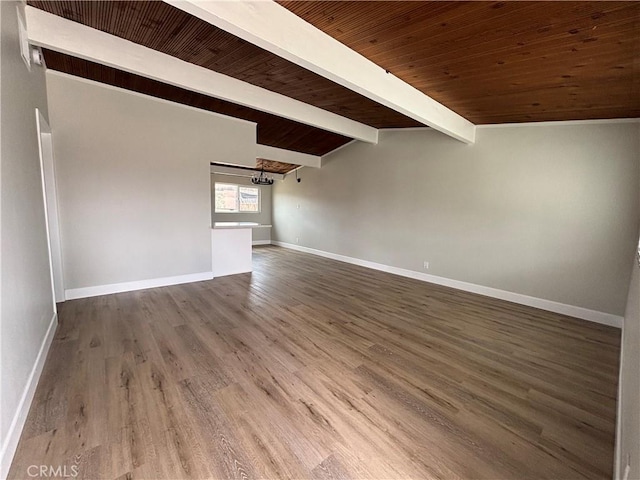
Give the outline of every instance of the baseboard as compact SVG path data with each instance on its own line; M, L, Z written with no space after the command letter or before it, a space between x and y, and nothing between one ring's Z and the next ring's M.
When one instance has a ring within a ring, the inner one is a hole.
M207 272L160 278L96 286L65 290L65 299L68 300L91 297L110 294L160 287L200 281L209 280L213 279L213 272Z
M278 241L272 241L271 244L331 259L393 274L453 288L536 308L582 319L622 329L623 317L615 315L543 299L466 282L446 278L364 260L324 251Z
M614 480L622 480L623 471L621 446L622 438L622 411L623 389L624 359L625 331L624 324L622 330L620 344L620 352L619 375L617 401L616 428L616 432L614 452Z
M15 414L11 422L6 438L3 440L2 449L0 453L0 478L5 479L7 476L26 420L45 361L57 327L57 313L54 312L48 328L29 376Z
M255 240L257 241L252 241L252 244L253 246L258 245L269 245L272 243L271 240Z

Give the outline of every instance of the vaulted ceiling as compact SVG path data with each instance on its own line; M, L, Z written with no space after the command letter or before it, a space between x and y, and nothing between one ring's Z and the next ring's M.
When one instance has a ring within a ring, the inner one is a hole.
M404 2L364 1L281 1L281 5L357 52L476 124L630 117L640 117L640 2L590 1L512 1L500 2L412 1Z
M640 2L481 2L281 1L280 5L475 124L630 117L640 117ZM377 128L422 126L419 122L239 38L161 1L28 1L30 5L192 63ZM44 51L48 68L204 109L257 122L259 143L321 156L351 140L346 137L297 122L52 51Z

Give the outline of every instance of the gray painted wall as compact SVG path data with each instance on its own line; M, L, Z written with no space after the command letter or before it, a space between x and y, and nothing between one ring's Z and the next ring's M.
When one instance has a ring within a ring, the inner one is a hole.
M275 185L273 193L274 240L300 245L325 251L622 316L630 277L628 261L638 229L638 200L640 160L637 123L550 126L508 126L478 129L476 143L469 146L431 130L381 132L379 145L355 143L324 158L322 169L303 169L299 185L291 176ZM423 261L431 263L428 271L423 270Z
M261 212L256 214L252 213L215 213L215 203L214 184L215 182L254 186L248 177L235 176L231 175L211 174L211 201L212 223L229 221L232 222L254 222L262 224L272 224L272 186L260 186L261 192ZM252 230L252 237L253 241L271 241L271 229L267 228L256 228Z
M55 73L47 73L47 83L57 176L65 288L70 289L199 273L211 271L211 243L210 162L252 156L255 163L255 124L225 117Z
M0 399L0 437L3 447L1 468L0 477L4 478L13 454L13 448L7 444L10 425L18 410L19 404L54 313L41 181L35 108L39 108L47 117L47 105L44 72L42 68L34 66L30 74L19 55L16 2L2 1L0 5L1 39L0 71L1 75L0 101L1 105L0 159L1 246L0 325L1 348L0 363L1 392Z

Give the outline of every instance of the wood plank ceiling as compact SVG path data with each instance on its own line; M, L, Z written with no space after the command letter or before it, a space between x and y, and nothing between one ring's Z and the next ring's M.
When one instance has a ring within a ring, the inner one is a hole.
M294 170L300 166L283 162L273 161L265 159L257 158L256 168L260 169L264 168L265 172L284 174L288 173Z
M286 8L476 124L628 117L640 117L640 2L487 2L281 1ZM417 122L160 1L50 1L30 0L28 4L196 64L378 128L421 126ZM258 122L258 143L322 156L350 140L344 137L106 67L48 51L44 56L49 68L217 112Z
M354 120L379 128L421 126L418 122L277 56L163 2L150 1L53 1L29 0L29 5L142 45L183 60L296 99Z
M293 171L301 165L297 165L283 162L269 160L261 158L257 158L255 168L249 167L239 166L228 163L212 162L210 166L219 167L233 167L242 170L251 171L252 174L263 169L266 173L282 174L286 174Z
M280 1L281 5L357 52L476 124L630 117L640 117L640 2L599 2L571 1L553 2L349 1Z

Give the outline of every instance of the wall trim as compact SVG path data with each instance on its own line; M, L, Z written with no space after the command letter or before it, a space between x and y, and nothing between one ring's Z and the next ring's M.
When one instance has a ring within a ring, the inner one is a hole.
M623 468L622 462L623 462L621 449L622 435L622 411L623 389L624 357L625 333L624 321L623 323L620 344L620 354L619 373L617 399L615 439L614 456L614 480L622 480Z
M206 272L159 278L128 282L71 289L65 290L65 299L69 300L118 293L181 284L209 280L213 279L213 272Z
M255 240L257 241L252 241L252 245L269 245L272 243L271 240Z
M624 319L620 316L588 309L581 307L564 304L557 302L466 282L446 278L382 264L324 251L278 241L272 241L271 243L278 246L316 255L335 260L414 279L449 287L540 309L556 313L574 317L622 329Z
M640 123L640 118L616 118L612 119L602 119L580 120L552 121L529 122L515 123L490 124L476 125L476 129L484 129L495 128L510 127L555 126L569 126L588 125L611 124Z
M0 478L6 478L15 454L35 393L51 344L53 340L58 322L57 312L54 312L43 340L19 402L17 410L11 422L7 435L2 444L2 449L0 453Z

